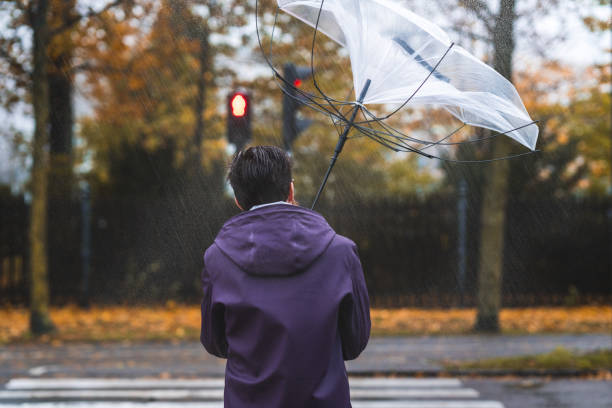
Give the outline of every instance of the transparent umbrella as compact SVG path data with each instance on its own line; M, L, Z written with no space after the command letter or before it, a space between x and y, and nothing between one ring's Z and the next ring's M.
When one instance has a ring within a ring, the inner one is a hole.
M352 129L395 151L412 152L428 157L448 161L463 162L431 153L431 147L480 142L483 138L451 143L450 138L466 125L488 129L498 133L483 139L491 139L501 134L508 136L529 150L523 153L481 161L502 160L531 153L535 150L538 134L538 128L527 112L515 87L503 76L458 45L452 42L445 32L433 23L409 10L399 3L388 0L278 0L278 8L314 28L310 59L311 76L315 92L305 92L285 80L269 59L260 41L260 46L283 91L314 109L330 116L334 123L343 125L333 157L312 205L313 209ZM346 49L350 59L355 100L343 100L332 98L320 88L315 70L314 49L319 31ZM405 107L442 108L460 121L461 125L445 136L436 140L427 140L409 135L392 126L388 120ZM386 113L376 115L370 107L381 104Z

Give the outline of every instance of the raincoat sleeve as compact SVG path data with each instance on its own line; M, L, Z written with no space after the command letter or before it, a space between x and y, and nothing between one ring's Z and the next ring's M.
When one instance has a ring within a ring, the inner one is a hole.
M201 326L201 334L200 339L202 344L209 353L218 357L227 358L227 341L225 335L224 308L221 304L214 304L212 299L213 285L210 275L205 266L201 274L203 291L203 298L201 306L201 313L202 317Z
M352 291L344 297L340 305L339 320L339 328L341 337L343 356L344 360L351 360L357 358L365 348L369 340L371 325L370 316L369 299L362 268L357 252L356 246L354 244L348 258L347 263L352 284Z

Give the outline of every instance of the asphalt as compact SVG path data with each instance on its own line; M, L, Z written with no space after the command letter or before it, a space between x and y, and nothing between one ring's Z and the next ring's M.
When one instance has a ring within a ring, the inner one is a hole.
M27 376L104 377L122 376L137 377L184 377L223 376L225 360L208 355L198 342L172 342L167 343L123 343L77 344L71 343L58 345L40 344L19 344L0 347L0 381L10 378ZM366 349L358 359L346 363L350 375L390 374L397 373L411 375L421 373L433 375L443 372L442 361L461 361L497 357L545 353L560 347L583 352L592 350L612 348L612 334L561 334L563 335L491 336L455 336L443 337L435 336L389 337L372 338Z
M573 351L585 352L600 349L612 349L612 335L604 334L562 334L560 335L537 335L515 336L498 335L441 336L415 337L389 337L372 339L365 352L357 360L348 363L348 370L354 372L366 371L427 372L434 372L443 369L441 361L463 361L546 353L560 346Z
M500 401L505 408L610 408L612 404L612 381L603 379L586 379L580 378L552 379L544 377L534 378L466 379L463 384L479 391L481 399Z

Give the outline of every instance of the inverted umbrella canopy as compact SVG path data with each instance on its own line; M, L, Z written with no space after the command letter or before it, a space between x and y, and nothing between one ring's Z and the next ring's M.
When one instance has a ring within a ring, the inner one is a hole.
M355 92L360 98L359 105L378 104L395 105L394 111L401 107L435 106L442 107L465 124L486 128L505 134L530 149L535 150L538 134L538 128L527 112L516 89L508 80L465 50L452 42L443 30L433 23L415 14L400 4L389 0L278 0L279 8L312 26L346 48L350 56Z

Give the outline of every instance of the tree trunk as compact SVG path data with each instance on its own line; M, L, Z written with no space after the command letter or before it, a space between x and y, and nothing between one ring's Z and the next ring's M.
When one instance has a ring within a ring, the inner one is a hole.
M49 30L47 17L49 4L47 0L38 0L31 3L30 16L30 21L33 32L33 53L32 96L35 124L32 146L32 159L31 182L32 199L30 213L29 239L30 243L30 331L36 335L46 333L53 330L54 326L49 315L49 290L47 256L47 180L49 161L47 149L48 138L49 94L46 74L47 60L47 48L49 41Z
M73 49L74 45L71 39L72 31L68 30L54 37L49 49L48 79L49 87L49 143L50 159L48 197L49 274L53 292L60 288L63 293L75 293L79 286L78 254L79 250L76 223L72 197L74 192L73 157L73 128L74 124L73 101L73 76L71 72ZM51 27L60 26L75 15L75 0L52 0L50 7Z
M486 173L481 214L481 229L479 263L478 290L478 312L475 330L485 332L499 332L499 311L501 307L502 280L506 207L508 192L509 162L505 159L492 164ZM514 49L513 27L515 18L515 0L500 0L500 6L493 33L494 47L494 68L508 80L512 80L512 56ZM493 157L503 157L509 154L509 142L503 138L495 138L493 144Z
M195 109L196 123L194 133L194 141L196 148L197 163L201 168L201 153L204 128L204 117L206 93L207 76L209 75L210 66L209 65L209 54L208 31L206 27L201 29L199 41L200 48L199 53L199 58L200 72L198 78L198 92Z

